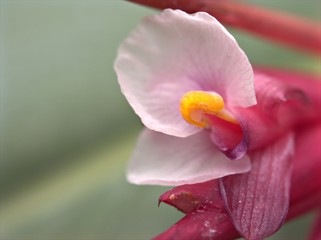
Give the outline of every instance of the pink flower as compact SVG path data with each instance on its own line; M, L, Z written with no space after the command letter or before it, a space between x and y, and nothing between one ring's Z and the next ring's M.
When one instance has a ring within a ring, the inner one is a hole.
M318 123L321 118L320 110L321 105L320 96L315 93L321 89L320 82L311 80L311 86L302 86L302 76L263 69L253 70L244 52L240 49L235 40L217 20L206 13L201 12L190 15L178 10L166 10L159 14L144 18L140 24L120 46L115 66L121 89L133 109L140 117L146 127L139 139L128 169L128 180L133 183L142 184L176 185L200 183L200 192L187 195L187 205L177 207L185 212L194 214L192 223L197 225L207 223L211 230L216 222L213 211L227 221L231 219L236 232L235 236L241 235L249 239L262 239L274 233L282 224L287 215L290 198L291 177L293 161L296 151L296 133L305 125ZM205 239L211 239L216 233L203 230L199 227L190 228L189 224L190 231ZM168 201L162 200L175 206L176 194L168 197ZM219 179L212 188L201 182ZM186 234L179 237L188 239Z
M115 67L122 92L147 128L141 135L131 161L128 172L128 181L139 184L151 184L174 185L199 182L221 177L231 174L247 172L250 168L250 162L243 149L239 150L238 161L232 161L218 150L220 146L226 152L233 151L222 144L216 148L212 140L216 140L214 132L218 130L214 123L218 122L222 130L234 129L236 134L231 133L231 139L225 145L235 144L235 138L241 142L241 132L240 125L233 116L232 110L237 107L246 108L256 103L253 81L253 72L250 64L244 52L240 49L235 40L219 22L206 13L198 13L190 15L178 10L166 10L158 15L146 17L119 48L118 56L115 63Z

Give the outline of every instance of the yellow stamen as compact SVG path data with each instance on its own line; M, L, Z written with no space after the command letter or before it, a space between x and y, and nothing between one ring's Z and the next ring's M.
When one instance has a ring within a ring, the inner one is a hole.
M238 123L236 119L224 109L224 101L222 97L218 94L209 92L197 91L187 92L181 99L180 106L180 111L183 118L189 123L197 126L203 128L209 127L210 125L209 119L205 115L214 115L229 122L234 123Z

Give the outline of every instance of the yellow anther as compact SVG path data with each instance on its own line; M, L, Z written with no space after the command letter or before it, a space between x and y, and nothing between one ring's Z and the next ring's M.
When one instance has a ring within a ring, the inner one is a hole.
M187 92L181 99L180 106L180 111L183 118L189 123L197 126L203 128L209 127L210 125L209 119L205 115L213 115L220 118L233 123L238 123L236 119L224 109L224 101L222 97L218 94L209 92L197 91Z

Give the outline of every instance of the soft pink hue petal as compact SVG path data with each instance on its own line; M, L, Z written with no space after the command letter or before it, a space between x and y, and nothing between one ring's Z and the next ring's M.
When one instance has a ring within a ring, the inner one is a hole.
M253 81L253 72L250 64L244 52L240 49L235 40L217 20L206 13L202 12L190 15L178 10L168 9L157 15L145 17L119 48L118 55L114 65L122 91L135 111L141 118L143 122L149 129L179 137L185 137L197 133L199 129L186 123L179 114L179 103L181 98L186 91L196 90L213 91L219 93L224 99L228 105L247 107L256 103Z
M255 106L244 110L240 117L243 122L247 125L249 130L248 134L250 149L256 148L264 145L287 132L292 128L301 125L305 125L320 122L321 118L320 106L321 94L316 94L316 92L321 91L321 82L315 81L315 79L307 75L298 74L294 72L287 72L288 81L284 75L278 75L268 72L255 72L255 87L259 104ZM312 85L309 87L302 87L305 85Z
M295 88L299 89L307 95L309 100L309 108L316 110L318 109L320 111L315 111L315 114L318 114L318 119L321 120L321 76L311 75L298 72L293 72L277 69L255 68L255 74L263 74L274 78L286 84ZM317 116L311 115L309 117L315 117Z
M271 235L279 229L284 221L289 207L290 191L290 185L293 153L294 151L294 135L290 133L284 136L280 139L272 144L260 150L257 150L250 154L251 158L252 167L249 173L235 175L226 177L221 180L221 190L225 205L237 230L248 240L261 240Z
M258 104L250 108L244 109L238 109L239 111L235 113L245 129L244 134L247 135L249 149L255 149L263 146L273 141L291 129L303 118L306 113L306 106L308 103L303 92L298 89L284 83L283 83L281 79L274 78L264 74L255 74L255 86L258 102Z
M246 172L250 170L250 162L247 156L237 161L231 161L215 147L209 138L208 132L204 131L186 138L178 138L145 129L139 138L137 146L134 152L129 166L127 176L130 183L140 184L173 185L171 186L203 182L212 179L219 178L227 175Z

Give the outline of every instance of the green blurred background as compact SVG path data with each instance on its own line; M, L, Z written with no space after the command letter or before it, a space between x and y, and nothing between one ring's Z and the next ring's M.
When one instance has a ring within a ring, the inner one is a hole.
M128 184L125 179L126 164L142 125L121 94L113 68L113 62L119 44L143 16L155 13L156 11L119 0L93 1L74 0L58 1L0 0L0 160L1 165L0 184L0 240L45 240L64 239L68 240L125 239L148 239L166 229L180 218L182 214L167 206L156 207L158 196L169 188L149 186L136 186ZM246 51L252 63L320 72L320 62L311 57L288 50L238 32L233 31L242 48ZM248 2L297 13L320 21L321 8L319 0L252 0ZM309 216L290 224L279 232L273 239L303 239L308 229L313 216Z

